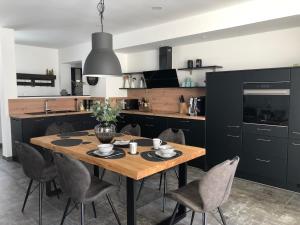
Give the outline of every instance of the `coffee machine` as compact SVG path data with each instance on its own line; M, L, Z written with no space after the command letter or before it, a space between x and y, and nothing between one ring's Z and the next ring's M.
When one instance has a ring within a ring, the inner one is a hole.
M205 96L201 96L199 97L193 97L189 99L189 107L188 114L191 116L204 116L205 114L205 100L206 100Z

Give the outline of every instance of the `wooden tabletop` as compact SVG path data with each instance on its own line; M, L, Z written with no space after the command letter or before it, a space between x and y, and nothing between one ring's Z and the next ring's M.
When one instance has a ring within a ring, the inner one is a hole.
M137 180L147 177L162 171L205 155L207 151L203 148L184 145L181 145L173 143L169 143L176 149L184 153L179 157L171 160L155 162L148 161L142 158L141 154L137 155L131 155L127 153L129 149L124 149L126 153L126 156L120 159L106 159L94 157L87 154L87 152L91 150L96 149L99 143L98 139L94 136L88 136L72 137L76 139L81 139L85 142L92 142L89 144L81 144L77 146L71 147L64 147L55 145L50 142L60 139L60 137L56 135L52 135L50 136L45 136L41 137L31 138L31 143L35 145L55 151L64 153L70 155L79 160L86 162L90 164L95 165L131 178ZM125 135L115 139L122 140L131 140L137 137ZM141 152L151 150L151 147L144 147L138 146L138 152ZM95 132L90 129L89 133L92 134Z

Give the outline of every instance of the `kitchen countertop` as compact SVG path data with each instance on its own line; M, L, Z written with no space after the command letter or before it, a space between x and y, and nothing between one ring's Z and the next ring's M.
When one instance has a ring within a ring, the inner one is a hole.
M190 116L183 114L176 113L158 112L143 112L136 110L123 110L122 113L127 114L143 115L156 116L166 117L175 118L185 119L198 120L206 120L205 116Z
M87 114L91 114L91 112L85 111L81 112L77 112L73 111L75 112L56 113L50 114L41 114L37 115L25 114L27 113L23 114L11 114L10 117L16 119L22 119L39 118L50 117L59 116L76 115Z

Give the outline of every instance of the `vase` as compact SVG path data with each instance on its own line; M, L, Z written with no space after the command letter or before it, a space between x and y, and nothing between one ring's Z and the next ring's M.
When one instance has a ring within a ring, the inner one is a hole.
M113 124L102 123L96 126L95 125L94 131L95 129L95 134L98 139L101 143L111 143L116 134L116 128L114 124Z

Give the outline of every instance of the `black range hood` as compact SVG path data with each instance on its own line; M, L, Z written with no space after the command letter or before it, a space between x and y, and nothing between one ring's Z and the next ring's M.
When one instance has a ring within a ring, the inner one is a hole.
M147 88L154 88L175 87L179 87L179 83L178 81L176 69L166 69L168 70L163 70L147 71L143 72Z
M159 70L151 71L147 71L143 73L146 82L147 88L162 88L167 87L179 87L179 81L178 83L177 73L175 69L172 69L172 47L168 46L164 46L166 47L160 47L159 50Z

